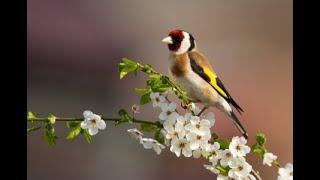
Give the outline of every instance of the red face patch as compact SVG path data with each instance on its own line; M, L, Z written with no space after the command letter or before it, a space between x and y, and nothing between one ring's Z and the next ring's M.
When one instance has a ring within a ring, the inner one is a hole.
M180 48L182 40L184 39L183 31L179 30L174 30L170 32L169 35L172 38L173 44L168 44L169 49L172 51L176 51Z

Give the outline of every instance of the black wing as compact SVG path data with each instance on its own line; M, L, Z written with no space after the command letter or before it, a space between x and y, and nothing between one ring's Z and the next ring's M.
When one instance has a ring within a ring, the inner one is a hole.
M216 79L215 79L218 86L225 92L227 96L225 96L218 91L214 86L212 86L211 81L210 77L206 74L205 73L202 67L196 63L196 61L189 55L190 62L192 70L196 73L201 77L213 87L226 101L231 104L236 108L239 113L243 112L243 110L234 100L228 92L222 82L217 76Z

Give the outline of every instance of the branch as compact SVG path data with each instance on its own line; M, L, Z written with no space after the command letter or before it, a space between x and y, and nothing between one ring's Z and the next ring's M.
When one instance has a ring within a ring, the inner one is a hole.
M83 116L82 118L56 118L55 121L59 122L80 122L84 120ZM133 119L132 123L139 123L155 125L161 128L163 126L159 126L162 125L156 122L153 122L136 119ZM47 122L48 120L48 118L28 118L27 121L31 122L36 121L40 121ZM104 121L108 121L119 122L123 119L119 118L107 118L103 116L101 117Z

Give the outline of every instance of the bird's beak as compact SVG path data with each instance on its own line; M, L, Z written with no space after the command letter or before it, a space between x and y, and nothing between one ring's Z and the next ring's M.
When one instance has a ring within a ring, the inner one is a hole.
M172 38L169 36L163 39L162 40L163 43L169 44L173 44Z

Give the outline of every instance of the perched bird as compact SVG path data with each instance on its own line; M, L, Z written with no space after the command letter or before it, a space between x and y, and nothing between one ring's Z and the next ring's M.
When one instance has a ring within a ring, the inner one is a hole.
M169 60L169 72L174 82L178 84L187 94L191 102L202 103L205 107L200 111L199 115L209 107L215 107L222 111L231 119L243 136L247 139L248 135L240 121L235 114L231 106L233 106L239 113L243 112L242 108L237 104L213 70L208 60L197 48L196 42L193 36L188 32L181 30L174 30L169 33L169 36L165 38L161 41L167 44L170 51Z

